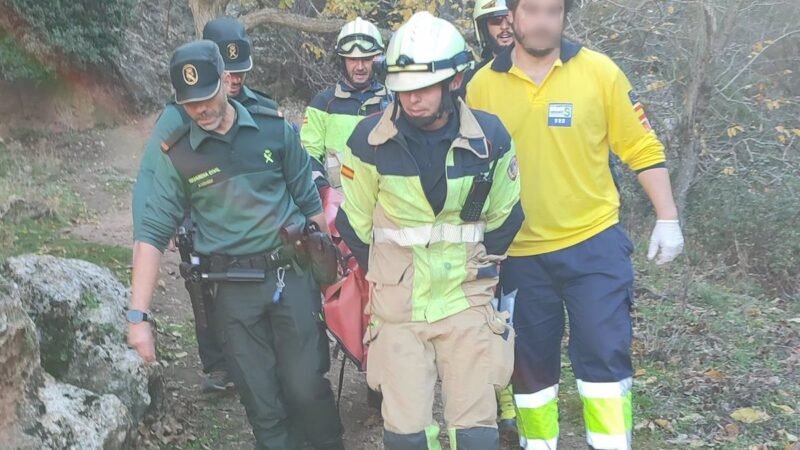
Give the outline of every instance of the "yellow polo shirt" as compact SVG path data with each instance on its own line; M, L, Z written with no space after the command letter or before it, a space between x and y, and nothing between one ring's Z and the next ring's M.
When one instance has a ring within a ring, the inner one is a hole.
M521 200L525 214L525 222L508 252L512 256L528 256L557 251L583 242L619 221L619 196L609 168L609 150L613 151L634 171L664 166L664 148L652 130L642 107L627 78L618 66L607 56L564 40L561 47L561 57L539 86L511 62L511 49L499 55L494 61L477 72L467 87L467 101L470 107L496 114L511 134L516 145L521 182Z

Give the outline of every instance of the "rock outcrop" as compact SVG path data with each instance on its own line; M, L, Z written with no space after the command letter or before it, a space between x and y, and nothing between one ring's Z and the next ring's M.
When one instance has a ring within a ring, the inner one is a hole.
M119 449L128 447L138 425L159 393L154 388L160 385L157 372L145 366L135 353L126 346L124 312L129 292L108 270L84 261L30 255L8 259L0 267L0 441L6 449Z

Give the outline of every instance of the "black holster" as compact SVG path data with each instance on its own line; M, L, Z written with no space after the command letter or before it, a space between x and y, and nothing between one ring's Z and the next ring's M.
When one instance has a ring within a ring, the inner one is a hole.
M342 259L341 252L328 234L322 232L316 223L311 222L309 225L290 224L282 228L281 237L284 247L301 266L308 269L317 283L321 285L329 285L335 283L341 275Z
M209 313L213 311L213 298L210 284L202 280L200 267L189 262L181 262L179 268L181 275L185 281L185 286L189 294L191 303L197 323L197 326L202 329L207 329L209 325L208 320Z

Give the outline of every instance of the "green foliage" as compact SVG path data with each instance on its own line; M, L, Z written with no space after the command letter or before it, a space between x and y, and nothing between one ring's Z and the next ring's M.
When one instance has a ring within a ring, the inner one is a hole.
M18 48L15 42L10 36L0 33L0 80L9 81L21 80L44 81L51 79L53 75L51 70L34 59Z
M689 240L706 262L734 266L739 270L762 280L766 288L772 291L797 292L797 281L800 274L800 230L797 226L800 216L797 206L800 202L800 178L788 178L784 182L769 186L751 182L736 175L710 178L698 185L690 201L687 215L690 219Z
M118 55L118 51L124 39L124 28L130 19L135 0L108 0L104 1L88 0L11 0L12 7L42 36L46 38L51 45L79 63L88 64L99 64Z
M90 309L96 309L100 306L100 302L94 293L88 292L83 295L81 299L84 306Z
M67 225L86 216L86 206L79 196L56 175L64 169L56 161L43 158L27 159L22 155L13 153L0 143L0 208L4 207L7 199L16 197L46 206L47 213L38 219L25 219L18 222L0 220L0 259L27 253L46 254L68 258L82 259L109 268L124 284L130 281L130 263L132 254L129 248L91 243L72 237L64 231ZM85 305L91 306L97 299L84 298Z
M59 257L79 259L85 260L101 266L107 267L124 283L129 283L130 277L130 262L133 254L129 248L96 244L73 238L64 233L63 225L58 219L35 220L26 221L16 224L4 224L0 230L0 259L11 256L29 253L54 255ZM89 307L93 305L91 299L85 298L85 304Z

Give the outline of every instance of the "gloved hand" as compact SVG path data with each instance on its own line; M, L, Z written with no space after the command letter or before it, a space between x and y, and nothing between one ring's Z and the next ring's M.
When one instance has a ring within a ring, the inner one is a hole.
M652 232L647 257L649 260L653 260L660 251L659 255L655 262L659 265L663 265L672 261L683 251L684 241L679 221L677 220L657 220L654 228Z

